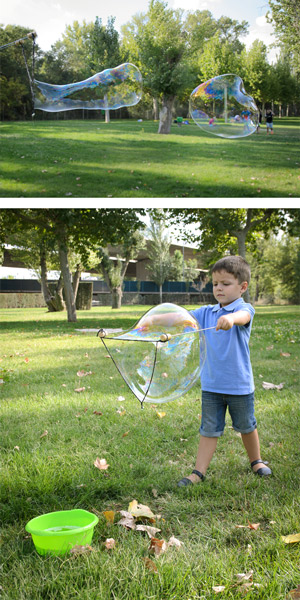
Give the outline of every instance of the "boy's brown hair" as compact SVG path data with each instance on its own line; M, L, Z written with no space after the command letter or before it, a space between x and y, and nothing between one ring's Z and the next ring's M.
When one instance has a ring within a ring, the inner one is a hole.
M246 260L240 256L236 255L229 255L224 257L216 262L211 269L211 273L219 271L224 270L233 275L238 280L239 284L245 281L249 284L251 275L250 267Z

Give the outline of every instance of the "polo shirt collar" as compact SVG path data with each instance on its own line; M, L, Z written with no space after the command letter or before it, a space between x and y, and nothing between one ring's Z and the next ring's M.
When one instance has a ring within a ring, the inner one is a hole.
M230 311L234 310L241 300L243 301L243 299L242 298L238 298L233 302L223 307L220 306L220 303L217 304L213 307L212 312L216 312L220 310Z

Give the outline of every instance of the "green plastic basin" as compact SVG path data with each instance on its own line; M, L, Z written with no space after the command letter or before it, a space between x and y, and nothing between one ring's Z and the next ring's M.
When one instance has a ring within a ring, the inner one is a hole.
M31 534L37 552L41 555L49 554L58 555L62 555L70 551L76 545L83 545L90 544L92 539L95 525L98 523L98 517L90 512L80 509L75 509L48 513L34 518L27 523L25 527L26 531Z

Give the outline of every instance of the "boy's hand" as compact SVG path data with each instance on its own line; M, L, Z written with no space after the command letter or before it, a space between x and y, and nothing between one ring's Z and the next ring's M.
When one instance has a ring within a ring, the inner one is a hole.
M220 330L220 329L224 330L228 330L232 328L235 323L234 324L234 319L232 315L224 315L219 318L217 322L216 331Z

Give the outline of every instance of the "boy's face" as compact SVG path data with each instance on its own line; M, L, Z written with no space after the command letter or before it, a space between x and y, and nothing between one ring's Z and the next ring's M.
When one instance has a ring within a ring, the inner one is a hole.
M247 290L248 284L246 281L240 284L237 278L232 274L224 270L214 272L212 276L213 288L213 292L214 296L221 306L225 306L240 298L242 294Z

